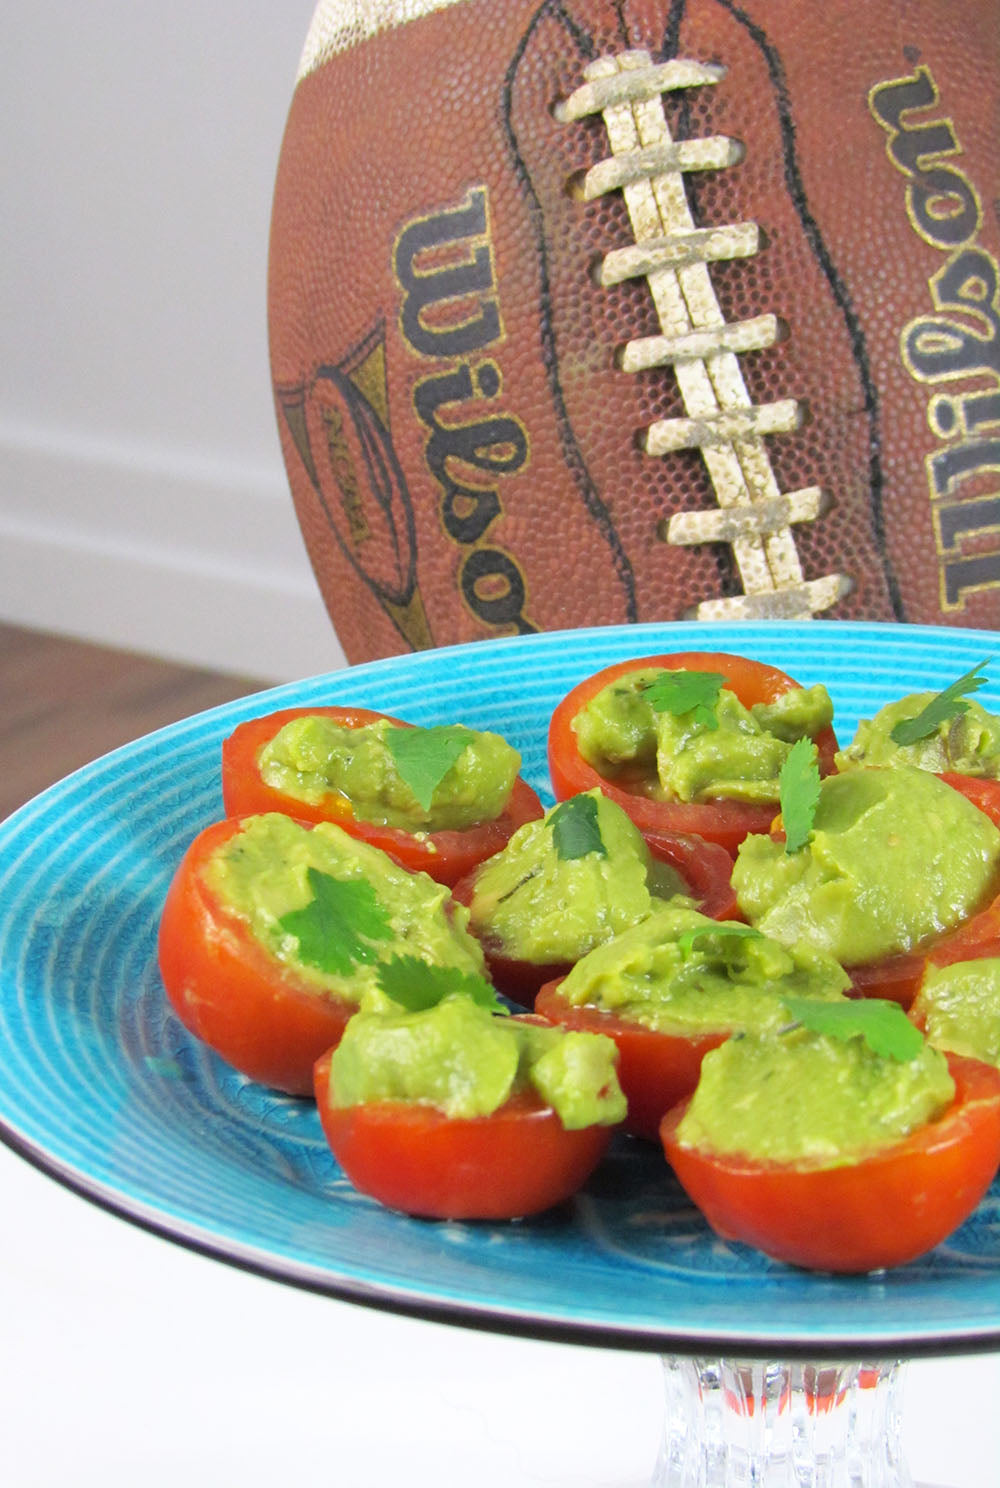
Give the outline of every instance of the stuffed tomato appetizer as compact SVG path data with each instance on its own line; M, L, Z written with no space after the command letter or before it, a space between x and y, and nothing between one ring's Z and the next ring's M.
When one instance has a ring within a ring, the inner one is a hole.
M333 821L344 830L388 852L405 867L421 871L450 886L481 861L498 851L520 824L543 814L538 796L519 774L520 754L498 735L451 724L422 729L385 714L358 707L291 708L240 724L222 745L222 780L225 811L229 817L278 811L304 821Z
M724 653L687 652L646 657L615 664L582 681L562 699L551 718L548 741L550 774L557 800L598 786L621 806L644 833L667 832L695 835L720 844L732 854L749 833L766 831L777 812L780 771L793 743L805 736L815 741L822 771L831 770L838 743L832 729L832 704L824 687L802 688L776 667Z
M654 909L645 919L582 958L564 978L547 983L536 997L535 1012L551 1022L570 1029L604 1033L616 1043L619 1055L618 1076L628 1104L627 1129L636 1135L656 1141L664 1113L695 1090L704 1056L733 1035L775 1029L788 1022L787 997L843 1003L850 979L834 959L807 946L787 948L741 922L716 922L678 900Z
M1000 717L989 711L971 695L987 682L982 663L941 691L911 693L884 705L872 717L860 720L853 741L836 755L836 766L839 771L868 766L910 765L944 776L958 775L985 781L996 781L1000 775Z
M776 1260L800 1267L835 1272L862 1273L900 1265L924 1255L968 1218L984 1195L1000 1164L1000 1070L932 1049L894 1003L849 1004L842 1024L807 1028L795 1022L783 1033L731 1040L706 1056L696 1091L663 1119L660 1133L666 1157L685 1190L719 1236L753 1246ZM876 1039L849 1030L858 1007L877 1013Z
M615 1049L611 1041L584 1034L569 1035L530 1019L507 1016L465 988L428 1002L422 991L426 972L412 963L389 982L392 996L367 998L335 1048L316 1063L315 1093L323 1128L333 1154L355 1187L390 1208L431 1219L510 1219L541 1212L571 1197L594 1172L626 1107L615 1075Z
M790 835L783 829L748 837L738 850L731 880L745 920L786 945L806 943L835 957L849 972L856 992L892 998L908 1007L929 963L972 958L1000 935L1000 829L974 799L983 783L974 781L972 800L963 778L946 779L910 764L867 768L815 779L807 816Z
M590 950L646 918L654 906L681 895L711 917L724 918L736 909L730 879L732 860L722 847L699 839L661 834L650 844L618 804L595 789L558 803L541 818L521 826L500 852L477 867L454 887L455 896L469 908L469 929L481 940L493 981L513 1000L530 1007L542 983L564 974Z
M835 763L839 774L860 768L913 767L933 773L962 793L1000 827L1000 717L986 709L970 695L987 682L980 665L938 693L912 693L882 707L871 719L861 719L851 745L836 754Z
M388 855L328 822L309 826L276 812L215 823L195 839L174 876L162 911L158 941L159 968L171 1004L186 1028L245 1075L293 1095L312 1094L314 1061L337 1042L366 990L377 985L381 967L401 956L417 957L451 970L451 974L481 976L484 968L481 946L466 930L466 910L452 901L449 891L426 875L410 873Z

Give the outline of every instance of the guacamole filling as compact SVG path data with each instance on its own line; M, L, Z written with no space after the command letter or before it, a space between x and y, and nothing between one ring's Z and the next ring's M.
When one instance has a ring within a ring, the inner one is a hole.
M801 737L814 737L831 723L834 708L824 687L788 690L773 702L745 707L734 693L723 687L720 674L638 669L605 686L574 718L573 727L581 756L605 778L618 781L658 799L698 803L721 798L760 804L778 801L780 770L793 744ZM669 679L684 679L679 689Z
M913 1008L913 1013L923 1021L928 1042L937 1048L980 1060L1000 1067L1000 959L992 957L928 969Z
M658 906L643 921L582 958L560 984L560 995L573 1006L591 1006L660 1032L685 1036L721 1031L777 1029L790 1021L782 995L841 1001L850 979L830 956L807 947L786 947L740 923L714 921L682 903Z
M470 928L512 958L540 965L574 962L594 947L644 918L658 900L689 892L685 881L672 867L654 862L643 837L622 809L596 789L567 800L517 830L504 848L478 871L470 907Z
M354 839L333 823L321 823L310 829L281 814L271 813L248 818L241 829L218 849L202 870L206 886L273 956L317 989L358 1001L366 989L377 987L379 966L403 955L482 976L484 964L481 948L467 928L467 911L452 900L449 891L423 874L408 873L378 848Z
M978 808L934 775L906 765L891 769L865 769L828 777L822 782L810 840L797 852L787 853L783 842L761 834L748 837L739 849L731 880L741 909L751 923L785 945L809 944L828 953L848 967L912 949L963 922L996 892L1000 845L1000 832Z
M885 706L870 719L861 719L852 743L835 757L838 770L844 771L864 766L889 766L908 765L935 773L952 772L981 778L1000 779L1000 718L988 712L975 700L963 700L964 711L940 720L923 736L905 745L892 739L892 732L899 725L917 719L939 695L930 692L912 694Z
M925 1044L913 1059L899 1060L875 1054L861 1036L843 1040L798 1028L786 1033L731 1039L704 1057L698 1086L677 1129L677 1140L687 1147L764 1162L829 1167L848 1165L891 1146L942 1114L954 1098L955 1088L943 1054Z
M613 1042L604 1036L524 1023L494 1013L459 992L445 997L434 1006L416 1011L401 1010L385 998L370 997L352 1018L331 1057L329 1093L334 1106L347 1107L382 1101L403 1101L431 1105L450 1117L466 1119L489 1116L520 1090L533 1090L569 1130L623 1122L627 1106L616 1076L617 1053Z
M332 795L346 801L357 819L411 832L422 831L464 830L496 818L505 808L520 768L520 754L498 735L450 725L426 729L408 728L382 720L355 728L344 727L324 715L304 715L285 724L259 753L258 766L263 782L293 798L316 806Z

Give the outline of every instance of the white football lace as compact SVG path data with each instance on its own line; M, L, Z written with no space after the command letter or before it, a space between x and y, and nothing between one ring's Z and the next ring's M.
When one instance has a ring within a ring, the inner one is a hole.
M642 448L652 457L697 447L702 453L719 509L675 513L657 534L672 545L730 544L745 593L698 603L685 617L706 620L772 618L806 619L832 606L852 588L849 578L839 574L805 580L791 527L815 519L828 507L828 496L817 486L781 493L763 441L766 436L794 432L803 420L801 405L791 398L760 405L752 404L736 357L771 346L783 336L783 324L774 314L726 324L707 268L710 262L751 256L759 250L760 233L753 222L703 229L696 228L685 189L684 172L725 169L744 158L741 143L724 137L673 141L660 95L673 90L715 84L725 75L722 67L682 60L654 64L648 52L636 50L598 59L584 69L585 83L555 107L556 118L567 123L601 113L613 154L570 181L571 193L587 201L621 189L636 242L606 254L596 275L602 287L645 277L653 299L662 333L628 342L618 353L618 366L632 372L672 366L687 416L657 420L641 433Z

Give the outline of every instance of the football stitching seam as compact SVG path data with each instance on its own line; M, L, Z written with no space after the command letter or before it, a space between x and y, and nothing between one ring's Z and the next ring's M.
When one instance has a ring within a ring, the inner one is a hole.
M687 417L657 420L642 433L642 447L653 457L695 447L701 451L720 509L678 513L661 525L659 536L678 546L722 541L731 545L745 593L700 603L687 613L694 619L807 618L832 606L852 589L850 578L840 573L804 580L791 525L815 519L829 507L829 496L817 486L782 494L762 440L769 434L794 432L802 423L802 409L794 398L754 406L747 391L736 355L773 345L783 335L783 323L773 314L726 324L710 277L707 263L756 253L760 234L752 222L702 230L695 226L684 182L685 170L725 168L743 158L743 146L724 137L675 142L671 136L661 94L675 89L716 84L725 74L721 67L682 60L655 65L647 51L628 51L597 59L584 69L585 83L554 109L557 119L569 123L600 112L613 154L570 181L570 193L587 201L617 189L623 193L636 243L606 254L596 276L603 286L645 277L660 321L661 334L629 342L619 353L617 365L630 372L672 365Z

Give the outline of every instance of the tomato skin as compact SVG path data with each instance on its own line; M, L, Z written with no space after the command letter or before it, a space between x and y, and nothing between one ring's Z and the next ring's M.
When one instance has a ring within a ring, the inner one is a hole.
M658 1141L660 1122L668 1111L695 1091L704 1055L727 1039L730 1030L720 1030L694 1036L674 1035L654 1030L599 1008L573 1005L560 996L560 977L545 984L536 996L535 1011L542 1017L565 1028L605 1034L614 1040L618 1050L618 1079L629 1105L625 1128L634 1135Z
M422 871L449 888L483 859L499 851L519 825L545 814L536 792L518 776L504 811L492 821L467 829L418 834L356 819L346 798L331 793L319 804L305 803L263 782L257 763L259 753L284 725L301 716L324 715L343 727L356 728L384 719L398 726L412 726L391 715L357 707L316 706L288 708L240 724L222 745L222 789L226 816L240 816L276 811L306 822L332 821L348 833L385 851L409 871Z
M314 1089L323 1129L333 1154L354 1186L388 1207L419 1217L438 1219L510 1219L541 1212L571 1197L586 1181L606 1151L614 1128L595 1126L567 1131L554 1111L532 1092L517 1093L489 1117L453 1119L431 1106L401 1101L381 1101L345 1108L333 1107L329 1097L329 1053L317 1060Z
M789 1265L834 1272L859 1273L901 1265L922 1255L946 1238L976 1208L1000 1166L1000 1071L974 1060L948 1055L949 1068L956 1083L956 1098L941 1117L885 1150L851 1165L829 1168L778 1165L683 1148L676 1140L676 1129L687 1107L687 1100L664 1117L660 1130L665 1155L682 1186L719 1236L748 1244Z
M778 809L776 804L761 805L720 799L704 803L660 802L630 789L621 781L608 781L580 755L572 725L574 718L606 685L633 671L647 669L680 669L714 671L724 676L726 685L745 706L772 701L798 684L780 669L747 658L714 652L684 652L633 659L609 666L581 682L562 699L551 717L548 741L549 769L556 797L560 799L597 787L623 808L644 834L660 832L698 836L722 845L732 857L747 834L768 832ZM830 773L838 746L834 731L828 727L816 738L821 774Z
M293 1095L312 1095L312 1066L321 1053L336 1044L356 1006L352 1001L322 993L271 954L205 884L201 870L218 849L241 830L241 820L231 819L211 825L193 841L176 872L165 899L158 935L158 963L169 1000L184 1026L243 1074L266 1085Z
M731 883L732 860L727 852L716 844L674 833L651 833L646 841L653 856L675 868L685 878L692 896L699 900L702 912L716 920L742 918ZM479 937L492 980L506 995L526 1008L531 1008L543 983L566 976L573 962L537 963L507 955L501 941L483 932ZM471 904L478 875L485 864L480 864L453 887L453 898L467 906Z

